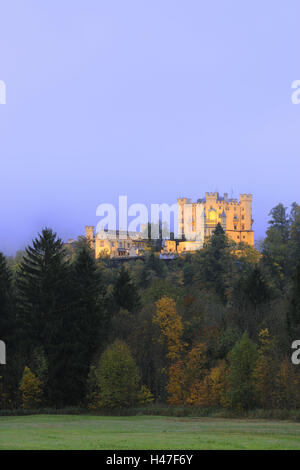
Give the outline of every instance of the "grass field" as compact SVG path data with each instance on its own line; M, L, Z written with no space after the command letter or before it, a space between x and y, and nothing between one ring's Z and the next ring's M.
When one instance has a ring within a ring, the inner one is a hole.
M33 415L35 416L0 417L0 449L100 449L113 450L136 449L243 449L300 449L300 424L286 421L250 420L235 420L211 418L179 418L148 416L122 417L111 417L63 415Z

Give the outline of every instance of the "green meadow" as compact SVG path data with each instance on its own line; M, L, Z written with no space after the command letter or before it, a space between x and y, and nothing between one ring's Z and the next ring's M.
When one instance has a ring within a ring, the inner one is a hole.
M18 416L0 417L0 450L23 449L76 449L97 450L156 449L187 449L191 450L236 449L300 449L300 423L284 421L206 418L179 418L154 416L112 417L72 415L34 415L30 416Z

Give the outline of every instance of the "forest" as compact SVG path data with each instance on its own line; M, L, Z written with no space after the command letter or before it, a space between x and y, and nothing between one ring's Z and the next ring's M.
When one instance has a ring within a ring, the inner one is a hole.
M230 409L240 411L256 409L300 409L300 367L291 363L292 342L300 338L300 206L294 202L289 209L280 203L270 211L266 236L256 249L244 244L237 245L227 238L220 224L202 249L193 254L186 254L167 262L160 259L155 244L150 243L144 259L115 264L106 256L95 259L86 240L79 237L74 250L68 250L57 234L49 228L43 229L26 249L13 257L0 256L0 339L6 343L8 363L0 366L0 410L78 407L92 411L127 408L137 405L161 404Z

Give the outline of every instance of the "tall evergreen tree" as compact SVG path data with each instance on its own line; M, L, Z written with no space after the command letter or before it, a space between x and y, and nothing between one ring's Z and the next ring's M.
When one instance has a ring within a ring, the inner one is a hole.
M300 261L300 205L294 202L291 209L290 216L290 245L292 268L293 273L298 261Z
M18 307L24 333L24 346L29 359L37 347L43 346L48 364L48 398L51 404L62 406L67 399L64 383L64 376L68 362L67 356L69 351L65 342L65 336L70 326L69 320L72 304L70 293L69 281L70 273L69 266L65 258L65 251L62 242L51 229L45 228L27 249L17 274Z
M251 408L255 403L255 396L254 379L253 374L257 359L257 349L255 344L250 339L246 331L239 342L235 345L230 354L230 368L229 372L230 394L230 400L231 404L234 408L245 409Z
M266 233L266 237L263 243L263 265L265 265L269 272L271 278L277 288L281 290L285 287L288 276L290 272L290 267L291 263L290 258L290 247L289 243L290 235L290 220L287 212L287 208L280 203L270 211L271 218L269 222L269 227Z
M253 266L243 266L243 272L239 273L233 286L232 295L232 304L236 309L236 322L241 330L242 331L247 330L252 338L256 336L257 330L265 315L266 307L269 307L268 303L271 299L271 291L259 265L253 267Z
M292 341L300 338L300 329L300 260L297 265L296 271L292 288L291 293L288 311L287 314L287 328L289 340Z
M229 250L229 243L225 233L221 225L218 224L211 238L204 249L197 254L196 267L196 271L194 275L194 279L200 282L200 286L214 290L225 303L226 297L226 293L231 275L232 275L232 262Z
M104 309L104 288L101 273L97 266L96 262L88 246L81 246L76 255L72 268L72 273L71 278L72 282L73 302L72 314L69 316L70 324L66 333L66 339L72 352L69 356L69 364L65 378L65 383L69 390L69 404L76 404L81 403L86 395L86 386L89 369L93 355L104 340L104 335L107 328L107 321Z
M117 305L117 307L122 308L130 312L134 312L139 308L140 304L140 298L136 287L132 281L130 276L127 270L123 264L120 271L116 282L114 287L113 294L114 299Z

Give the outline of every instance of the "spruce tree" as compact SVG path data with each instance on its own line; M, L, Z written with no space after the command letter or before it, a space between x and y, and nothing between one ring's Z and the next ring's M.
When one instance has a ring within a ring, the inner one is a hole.
M266 233L266 237L263 243L263 264L267 269L273 282L277 285L277 289L281 290L285 287L287 279L290 273L291 264L290 253L290 220L286 208L280 203L271 210L270 214L271 218L269 222L269 227Z
M123 264L114 287L113 294L114 299L118 308L122 308L131 312L135 312L139 308L140 304L140 298L136 287L132 281L130 276Z
M66 336L69 332L70 324L69 320L72 309L72 300L70 295L69 280L70 271L65 255L63 243L51 229L46 228L26 249L25 254L17 274L18 306L22 329L24 333L24 348L29 359L37 347L43 346L48 364L48 399L50 403L62 407L67 398L64 383L64 377L68 363L69 348L65 340Z
M200 283L200 287L210 289L215 291L224 303L226 300L226 293L232 273L232 262L229 250L229 243L225 233L221 225L218 224L212 236L203 250L200 251L196 256L195 270L194 279Z
M294 202L292 205L290 216L290 246L292 266L292 272L295 273L295 267L297 266L297 262L300 261L300 206Z
M101 348L101 344L104 340L104 335L107 329L107 320L105 315L103 298L105 293L101 274L91 251L86 245L79 248L72 266L72 277L73 307L67 337L70 349L72 349L72 353L69 357L69 364L65 378L65 384L69 391L69 404L77 404L82 401L86 395L86 386L89 369L93 356L97 349Z
M300 260L297 264L296 271L291 292L289 306L287 314L287 325L288 337L290 342L300 338Z
M230 354L230 368L229 372L230 396L230 400L232 407L240 409L250 409L255 403L255 397L254 378L253 374L257 359L257 347L250 339L247 332L245 332L240 341L236 343Z

